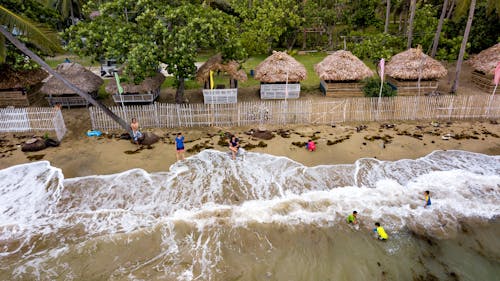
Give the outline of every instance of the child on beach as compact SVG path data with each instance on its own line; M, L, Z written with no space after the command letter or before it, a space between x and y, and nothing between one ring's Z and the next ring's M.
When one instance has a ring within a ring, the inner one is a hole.
M240 146L239 141L239 139L234 135L233 134L228 142L229 144L229 148L232 154L232 159L235 160Z
M388 238L388 236L384 229L380 224L379 222L376 222L375 225L377 227L372 230L377 234L379 240L387 240Z
M306 149L311 152L316 150L316 146L314 141L313 140L309 140L307 144L306 145Z
M424 193L425 203L424 208L426 208L430 206L431 206L430 192L429 191L425 191Z
M183 160L184 158L184 136L181 135L183 134L179 132L177 135L176 139L175 137L176 149L176 154L177 160Z
M358 224L357 217L357 211L353 211L353 213L348 216L347 219L347 223L350 224L354 225Z

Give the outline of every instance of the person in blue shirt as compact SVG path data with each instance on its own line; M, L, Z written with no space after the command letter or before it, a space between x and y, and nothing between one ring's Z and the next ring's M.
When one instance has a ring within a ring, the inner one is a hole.
M424 208L426 208L430 206L431 206L431 202L430 193L429 191L425 191L424 193L425 199L425 203Z
M184 136L182 136L182 133L178 133L176 139L175 137L176 149L176 154L177 160L183 160L184 158Z

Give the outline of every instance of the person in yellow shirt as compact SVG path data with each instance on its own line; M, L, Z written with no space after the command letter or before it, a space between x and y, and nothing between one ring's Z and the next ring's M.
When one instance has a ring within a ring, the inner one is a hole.
M379 241L380 240L387 240L388 238L388 236L384 229L380 224L379 222L376 222L375 225L377 227L372 230L377 233Z

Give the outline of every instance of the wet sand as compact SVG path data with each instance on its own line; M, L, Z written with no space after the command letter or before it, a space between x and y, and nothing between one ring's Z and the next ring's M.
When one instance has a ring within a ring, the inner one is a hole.
M247 151L267 153L278 156L284 156L309 166L337 164L351 164L360 158L375 158L382 160L415 159L426 155L435 150L462 150L492 155L500 155L500 126L494 121L464 121L442 122L432 125L426 121L383 123L343 123L332 126L320 125L306 125L265 126L265 130L272 131L273 139L265 140L246 134L257 127L223 128L210 127L206 128L150 129L142 130L155 133L161 138L159 142L149 147L135 145L118 137L123 131L110 132L100 137L87 137L85 133L88 128L88 111L84 109L63 110L68 129L68 133L58 147L35 152L22 152L20 146L31 134L12 133L0 135L0 169L14 165L39 160L49 160L53 166L61 168L66 178L103 174L111 174L135 168L140 168L150 172L168 171L169 167L176 161L174 139L177 132L182 132L186 140L186 157L196 154L202 149L228 150L220 135L226 132L234 133L241 139L241 144ZM309 152L302 146L310 139L315 140L318 149L314 152ZM442 138L448 134L448 141Z

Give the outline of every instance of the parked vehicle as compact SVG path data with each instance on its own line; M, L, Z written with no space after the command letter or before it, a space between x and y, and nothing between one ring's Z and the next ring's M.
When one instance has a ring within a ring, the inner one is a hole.
M116 59L102 59L101 62L101 70L100 72L101 76L113 76L116 71L117 73L119 66Z

